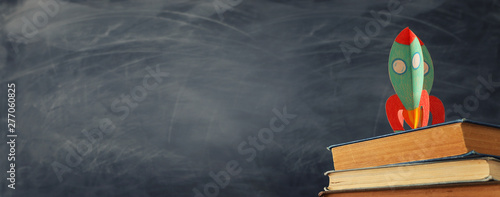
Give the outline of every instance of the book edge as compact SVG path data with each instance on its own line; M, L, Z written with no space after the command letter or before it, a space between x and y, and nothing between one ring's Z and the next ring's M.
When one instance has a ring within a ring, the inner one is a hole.
M498 125L476 121L470 120L463 118L465 119L459 119L442 123L431 125L424 127L408 130L395 133L391 133L378 136L371 137L358 140L351 141L338 144L331 145L327 147L326 146L327 150L331 151L332 148L343 146L356 143L382 138L408 133L417 131L421 130L440 126L453 124L458 123L469 123L486 126L491 127L500 128L500 125Z
M416 161L400 163L378 166L362 168L349 169L339 170L329 170L323 173L326 177L328 174L336 172L354 171L357 170L366 170L373 169L386 168L404 166L408 166L423 165L428 164L441 163L444 161L448 162L449 161L453 161L474 160L484 160L500 162L500 156L489 155L476 153L473 151L470 152L465 154L462 154L466 156L464 157L458 157L454 156L447 158L432 159L428 160ZM472 157L468 157L469 153L473 153ZM458 155L458 156L462 156L463 155Z
M460 181L443 182L428 184L421 184L399 185L389 186L371 187L353 188L347 189L329 190L328 187L324 187L325 191L326 192L330 192L334 193L341 192L352 192L356 191L375 190L380 190L395 189L416 188L427 186L432 186L434 187L445 186L467 184L483 183L488 182L500 184L500 182L495 179L491 178L491 176L487 176L486 178L474 180Z

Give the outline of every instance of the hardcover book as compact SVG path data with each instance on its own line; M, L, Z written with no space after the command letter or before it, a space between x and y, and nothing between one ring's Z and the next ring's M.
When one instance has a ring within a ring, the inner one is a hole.
M454 184L443 186L427 186L413 187L389 189L382 189L360 190L338 191L323 191L319 193L319 197L424 197L477 197L496 197L500 196L500 184L497 182L485 182L487 183L467 184Z
M409 163L351 170L329 171L324 174L329 176L329 186L324 190L374 189L372 188L389 188L413 186L426 185L440 185L454 183L468 183L494 181L500 181L500 160L490 157L454 160L446 160L420 163Z
M463 119L444 123L401 132L394 133L366 139L335 145L327 147L332 152L335 170L343 170L372 167L393 164L418 161L423 161L449 157L482 155L500 155L500 127L495 125L485 124Z

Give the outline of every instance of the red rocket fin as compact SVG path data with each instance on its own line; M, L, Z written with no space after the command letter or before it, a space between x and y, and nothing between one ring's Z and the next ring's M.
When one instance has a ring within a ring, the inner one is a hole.
M444 106L441 100L438 98L434 96L429 96L430 110L431 115L432 113L432 124L434 124L443 123L445 120L445 111Z
M394 95L393 95L387 99L385 109L386 107L386 114L389 122L392 128L395 132L399 131L403 131L404 129L403 125L404 123L403 113L404 107L399 98L395 93Z
M422 112L421 127L427 126L429 121L430 104L429 95L427 91L425 90L423 90L421 95L420 104L420 105L422 108L423 114Z

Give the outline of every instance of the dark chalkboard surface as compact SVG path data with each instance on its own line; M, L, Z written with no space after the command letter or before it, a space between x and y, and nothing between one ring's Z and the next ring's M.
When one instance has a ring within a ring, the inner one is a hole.
M389 50L396 36L404 27L410 27L428 47L435 66L435 82L431 93L442 100L447 111L446 120L465 118L488 123L500 124L500 4L496 1L390 1L266 0L144 0L66 0L0 1L0 67L1 165L4 172L11 170L10 164L15 162L15 186L8 179L13 173L2 173L1 196L122 196L315 196L329 181L322 173L333 168L331 154L325 149L328 145L391 133L385 114L385 100L394 93L387 71ZM15 119L9 116L8 84L15 84ZM8 136L8 118L15 120L17 137ZM15 161L7 160L12 150L8 141L15 139Z

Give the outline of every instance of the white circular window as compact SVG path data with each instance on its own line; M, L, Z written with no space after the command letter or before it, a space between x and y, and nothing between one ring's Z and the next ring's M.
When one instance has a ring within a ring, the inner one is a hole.
M417 51L413 56L412 61L412 65L414 69L417 69L420 65L420 55Z

